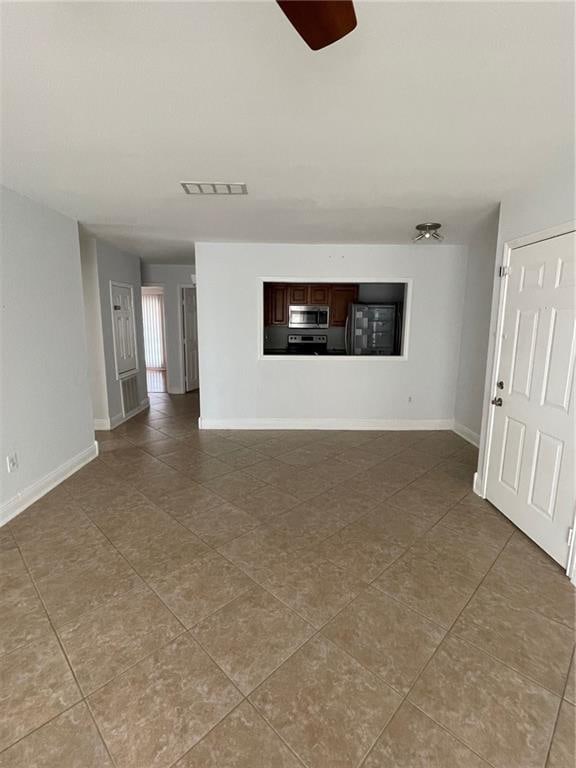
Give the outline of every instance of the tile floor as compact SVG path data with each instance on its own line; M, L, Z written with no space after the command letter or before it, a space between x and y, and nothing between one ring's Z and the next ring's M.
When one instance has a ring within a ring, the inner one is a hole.
M0 530L0 767L11 768L359 768L573 768L575 730L574 591L560 569L489 505L470 493L476 450L450 432L199 432L197 396L152 395L152 409L112 432L99 435L101 456Z

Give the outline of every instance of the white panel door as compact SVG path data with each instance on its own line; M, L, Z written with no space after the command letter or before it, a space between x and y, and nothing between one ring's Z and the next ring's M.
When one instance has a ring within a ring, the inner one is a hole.
M137 369L137 361L134 312L132 287L127 285L111 283L111 295L115 358L117 373L121 376Z
M184 356L185 388L186 392L198 389L199 385L198 347L197 328L196 291L195 287L184 287L182 290L182 313Z
M498 373L499 386L493 396L502 400L501 405L493 401L494 420L487 478L487 498L551 556L566 567L569 550L568 535L573 523L575 502L574 437L574 363L576 347L575 276L576 236L574 232L511 250L505 297L501 352Z

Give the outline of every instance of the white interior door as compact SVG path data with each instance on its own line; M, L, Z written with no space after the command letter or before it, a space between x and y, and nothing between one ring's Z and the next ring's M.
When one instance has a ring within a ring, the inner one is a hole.
M199 387L198 344L197 329L196 291L195 287L182 287L182 315L184 356L185 392L191 391Z
M575 502L574 451L574 365L576 341L575 296L575 268L576 234L572 232L511 250L504 308L501 349L498 371L499 386L494 394L503 403L494 405L494 420L487 476L487 498L561 565L566 566L569 552L569 534L573 523Z
M129 285L119 284L111 282L110 286L111 294L114 341L115 358L117 373L121 376L137 369L137 360L133 296L133 288Z

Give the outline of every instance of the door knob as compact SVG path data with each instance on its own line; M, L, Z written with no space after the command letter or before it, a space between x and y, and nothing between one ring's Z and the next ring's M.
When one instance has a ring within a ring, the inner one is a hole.
M494 406L500 407L503 405L503 401L501 397L495 397L491 400L491 404L496 405Z

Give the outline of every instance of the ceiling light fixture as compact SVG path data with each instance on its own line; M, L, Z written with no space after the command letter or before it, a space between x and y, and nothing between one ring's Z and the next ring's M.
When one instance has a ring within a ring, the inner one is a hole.
M439 229L443 226L439 223L432 223L428 222L416 225L416 229L418 233L413 239L413 242L417 242L421 240L427 240L434 239L438 241L443 241L443 236L439 234Z
M210 182L189 181L180 183L186 194L191 195L247 195L247 184L239 182L230 183L222 182Z

